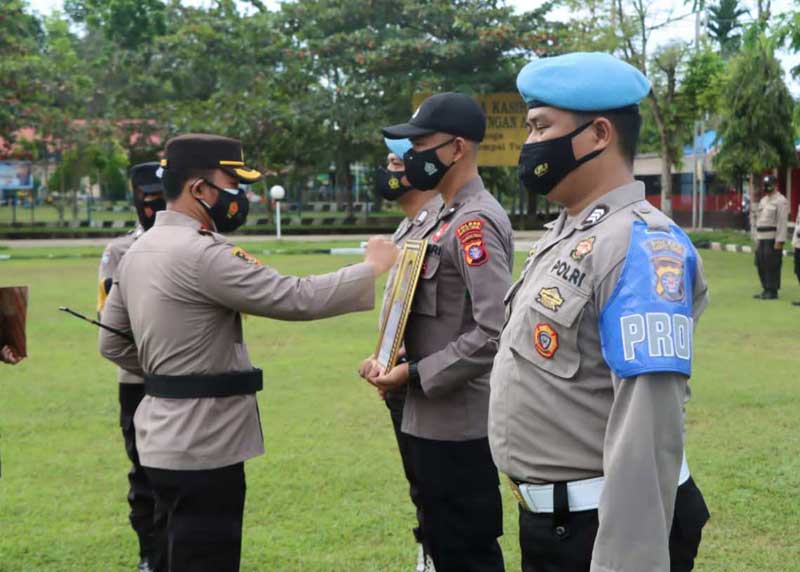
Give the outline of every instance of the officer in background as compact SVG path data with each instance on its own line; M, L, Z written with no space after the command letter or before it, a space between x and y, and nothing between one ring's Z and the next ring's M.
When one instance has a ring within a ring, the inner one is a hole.
M155 567L158 572L234 572L239 570L245 489L244 461L265 451L255 393L262 388L262 373L251 364L242 335L241 313L287 320L310 320L373 308L375 278L389 269L396 259L396 246L376 236L367 244L365 261L325 275L302 278L282 275L259 262L216 232L231 232L244 223L250 207L245 193L238 185L258 181L262 174L245 166L240 141L212 135L188 134L167 142L162 179L168 210L157 214L155 225L130 248L120 264L102 317L105 324L133 335L135 343L101 329L100 352L129 372L145 377L145 395L136 412L134 421L139 457L158 499L167 513Z
M520 540L524 572L663 572L691 570L708 512L683 457L683 405L688 398L694 324L708 302L701 261L687 236L670 219L646 202L644 185L634 179L632 167L641 121L637 105L650 91L650 83L637 69L605 53L576 53L533 61L518 74L517 87L529 107L527 121L529 136L521 151L519 169L524 186L565 208L532 249L521 276L506 295L506 321L491 377L489 435L494 461L509 478L520 505Z
M797 219L795 223L792 245L794 250L794 271L800 283L800 208L798 208L797 215ZM795 306L800 306L800 300L791 302Z
M407 139L384 139L389 151L386 168L380 167L377 173L377 189L380 196L387 201L396 201L406 216L396 230L392 238L393 243L400 248L408 240L425 236L432 225L436 225L436 218L442 205L441 197L435 190L421 191L411 187L405 175L403 156L411 147L411 142ZM423 526L423 518L417 482L411 461L408 436L402 432L402 422L407 390L407 385L402 386L382 393L391 418L406 477L409 484L410 495L416 509L417 525L412 531L418 545L417 572L433 572L434 566L422 532ZM388 276L384 292L379 327L385 319L388 309L387 302L393 286L395 267ZM365 359L359 370L361 376L367 378L367 372L375 356Z
M762 292L753 296L757 299L768 300L777 299L780 286L783 252L783 246L787 235L789 211L788 201L777 189L774 177L766 175L763 180L763 195L757 206L756 234L757 246L755 257L755 261L762 287Z
M512 229L504 209L484 186L477 167L478 148L486 130L486 116L475 99L461 93L442 93L427 98L407 123L384 128L383 133L389 139L411 138L412 148L404 153L405 174L411 186L420 190L436 189L444 202L434 222L419 238L430 239L405 334L406 362L385 373L375 368L366 376L383 391L408 385L401 432L407 434L422 507L424 536L437 572L490 572L504 570L503 557L497 539L502 533L502 510L497 471L491 459L487 437L489 375L503 318L502 296L510 284L513 259Z
M134 420L135 411L144 396L144 378L118 367L120 422L126 453L132 464L128 476L129 485L128 500L130 508L129 520L138 537L140 561L138 567L138 572L151 572L154 559L156 515L155 496L146 474L140 463L136 447ZM126 234L111 241L103 253L98 272L98 318L102 323L102 315L107 297L112 288L114 274L123 256L139 237L153 226L157 212L165 209L166 205L160 180L156 175L157 161L134 165L129 172L138 222L137 228Z

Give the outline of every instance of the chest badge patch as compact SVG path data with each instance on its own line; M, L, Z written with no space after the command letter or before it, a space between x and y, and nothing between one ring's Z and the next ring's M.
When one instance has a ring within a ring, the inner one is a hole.
M576 261L580 261L592 252L596 238L597 237L593 236L580 241L571 252L571 258Z
M556 287L542 288L538 293L535 301L548 309L555 312L564 304L564 300L560 293L559 289Z
M240 247L235 247L231 249L231 254L236 257L241 259L250 265L257 266L261 266L261 264L256 258Z
M547 359L551 359L555 354L559 346L558 335L556 331L547 323L538 323L535 328L533 335L535 348L538 354Z
M441 227L433 234L432 238L432 242L438 242L443 237L449 226L449 223L446 223Z

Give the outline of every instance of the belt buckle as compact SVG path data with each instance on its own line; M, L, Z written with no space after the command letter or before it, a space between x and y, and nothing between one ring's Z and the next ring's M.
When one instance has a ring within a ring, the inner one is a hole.
M518 484L514 482L512 478L507 476L507 479L511 489L513 495L517 501L524 509L529 511L531 510L522 494Z

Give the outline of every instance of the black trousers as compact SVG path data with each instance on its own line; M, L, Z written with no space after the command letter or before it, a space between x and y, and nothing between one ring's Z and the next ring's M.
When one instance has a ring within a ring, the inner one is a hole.
M763 290L776 292L780 289L781 273L783 252L775 249L775 239L771 240L759 240L755 255L755 262Z
M127 498L130 508L129 519L132 527L138 537L139 542L140 558L154 559L155 539L158 535L156 522L162 519L158 516L161 508L157 505L150 481L140 463L136 445L136 436L133 418L136 410L144 395L144 385L120 383L119 388L120 422L126 453L132 465L128 473L129 489Z
M504 561L497 538L502 535L502 508L497 471L490 454L488 438L459 442L428 440L407 435L412 467L417 479L419 499L423 515L422 532L437 572L504 572Z
M407 386L403 386L398 390L387 392L385 402L389 411L404 471L405 476L409 484L409 493L416 510L417 525L412 530L416 542L423 544L427 554L428 550L422 532L424 517L421 508L417 481L411 461L409 437L401 431L404 405L407 392Z
M564 524L565 534L557 535L553 523L553 515L532 513L520 508L519 522L523 572L589 572L594 543L598 528L598 510L569 513ZM677 489L674 517L669 539L670 567L671 572L691 572L701 540L702 529L710 516L701 492L691 478Z
M794 272L800 282L800 248L796 248L794 251Z
M243 513L245 501L245 475L243 462L219 469L187 471L145 468L159 501L165 508L165 524L157 541L155 568L156 572L239 572L240 563Z

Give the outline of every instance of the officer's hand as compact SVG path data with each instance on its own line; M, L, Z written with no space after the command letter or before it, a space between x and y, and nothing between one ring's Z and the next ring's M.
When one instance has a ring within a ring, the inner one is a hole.
M409 377L409 367L408 363L404 363L398 365L391 370L388 374L384 374L371 377L369 381L376 387L385 391L388 391L396 389L408 383Z
M377 376L380 372L380 368L374 356L370 356L363 361L360 366L358 372L360 376L364 379L369 381L371 377Z
M5 345L0 350L0 361L2 361L14 365L22 361L22 358L18 357L11 347Z
M365 250L365 262L369 264L373 267L373 274L376 278L388 271L394 264L399 252L398 248L390 241L381 236L373 236L368 240Z
M775 242L775 250L782 251L783 249L783 242Z

